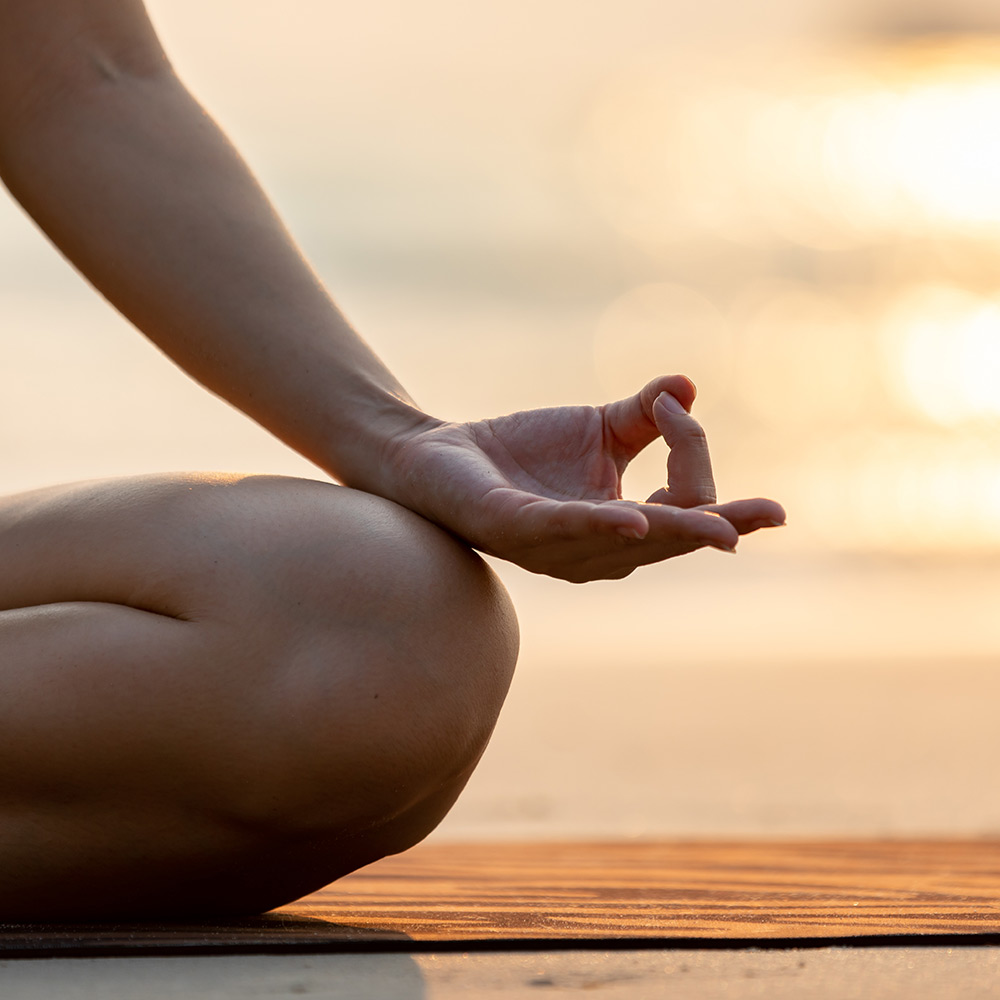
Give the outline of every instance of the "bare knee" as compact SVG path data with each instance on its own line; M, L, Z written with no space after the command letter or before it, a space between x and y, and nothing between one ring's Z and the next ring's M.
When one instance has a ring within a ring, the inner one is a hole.
M422 838L448 810L486 745L504 698L516 658L517 625L506 593L481 559L446 533L392 503L327 484L271 477L159 477L70 488L23 499L9 523L6 552L31 554L41 566L6 606L27 608L25 626L44 632L37 668L80 699L62 697L65 719L48 704L34 670L25 670L25 691L38 702L37 725L24 739L46 749L18 787L30 815L60 814L48 824L67 845L60 866L39 853L36 875L20 888L37 912L95 915L93 894L66 886L85 886L89 870L102 886L104 914L248 911L280 904ZM57 633L65 639L64 659L48 655ZM49 779L37 781L42 761L51 763ZM114 824L95 823L93 815L115 815Z
M357 852L358 864L403 849L424 836L447 811L484 751L508 689L517 654L517 624L508 596L493 573L475 553L435 526L387 501L322 484L297 485L286 495L287 481L262 480L250 485L265 505L281 500L283 527L270 529L267 550L258 557L267 566L269 600L259 598L271 653L264 661L254 719L253 782L241 781L237 799L248 823L277 841L332 840Z

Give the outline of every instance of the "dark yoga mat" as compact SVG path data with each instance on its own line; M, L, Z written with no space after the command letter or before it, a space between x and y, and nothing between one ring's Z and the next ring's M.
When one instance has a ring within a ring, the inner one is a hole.
M797 947L827 944L1000 943L1000 840L903 841L759 841L563 843L450 845L432 843L375 864L295 903L258 918L222 923L79 925L0 925L0 958L158 953L495 949L534 947Z

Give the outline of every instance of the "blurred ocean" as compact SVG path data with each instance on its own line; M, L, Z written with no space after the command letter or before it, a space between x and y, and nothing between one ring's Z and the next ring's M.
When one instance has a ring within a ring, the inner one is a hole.
M737 559L710 551L639 572L625 582L572 587L498 566L519 604L525 640L521 671L547 671L567 746L594 738L583 701L597 691L570 678L620 670L669 686L670 671L766 672L770 686L818 667L826 685L873 672L906 690L909 664L925 679L973 662L981 701L991 700L1000 641L996 575L1000 548L1000 102L995 9L985 4L739 3L729 0L693 5L526 0L485 7L444 0L328 4L317 0L151 0L149 7L180 72L248 157L316 268L356 326L428 410L453 419L626 395L660 372L683 371L697 382L722 497L772 495L788 506L789 527L745 539ZM9 492L55 481L181 468L217 468L317 476L315 469L179 373L125 324L64 263L12 203L0 203L0 310L5 358L0 372L0 487ZM657 488L665 455L652 447L625 482L631 496ZM914 749L922 737L916 723L899 730ZM778 744L781 712L763 713ZM805 688L788 725L800 727Z

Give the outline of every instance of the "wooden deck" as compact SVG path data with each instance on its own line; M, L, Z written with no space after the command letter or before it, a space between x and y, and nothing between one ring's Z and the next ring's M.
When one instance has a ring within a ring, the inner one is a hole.
M1000 840L941 841L842 841L425 845L364 870L262 918L231 923L176 925L0 926L0 957L58 955L314 950L422 950L442 948L747 946L922 940L1000 941Z

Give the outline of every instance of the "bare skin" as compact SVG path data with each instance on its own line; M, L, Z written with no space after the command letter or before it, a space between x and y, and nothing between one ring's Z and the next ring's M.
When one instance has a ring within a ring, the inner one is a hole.
M0 680L0 913L8 920L260 911L287 901L422 838L445 814L483 751L504 697L516 659L517 633L513 612L494 576L467 547L391 502L327 484L274 477L186 476L79 484L15 497L0 505L0 557L8 571L0 588L0 644L5 654Z
M696 389L684 376L660 376L630 398L601 406L561 407L456 425L424 413L338 312L238 155L173 73L138 0L0 0L0 177L54 243L112 304L185 370L349 487L273 477L174 476L60 487L0 502L0 920L196 916L266 910L422 838L448 810L481 755L503 701L516 656L516 623L506 595L472 548L575 583L624 576L638 567L708 546L733 550L741 534L785 521L781 506L763 498L717 503L705 435L690 413ZM637 452L659 439L669 447L667 486L642 503L622 499L620 476Z

